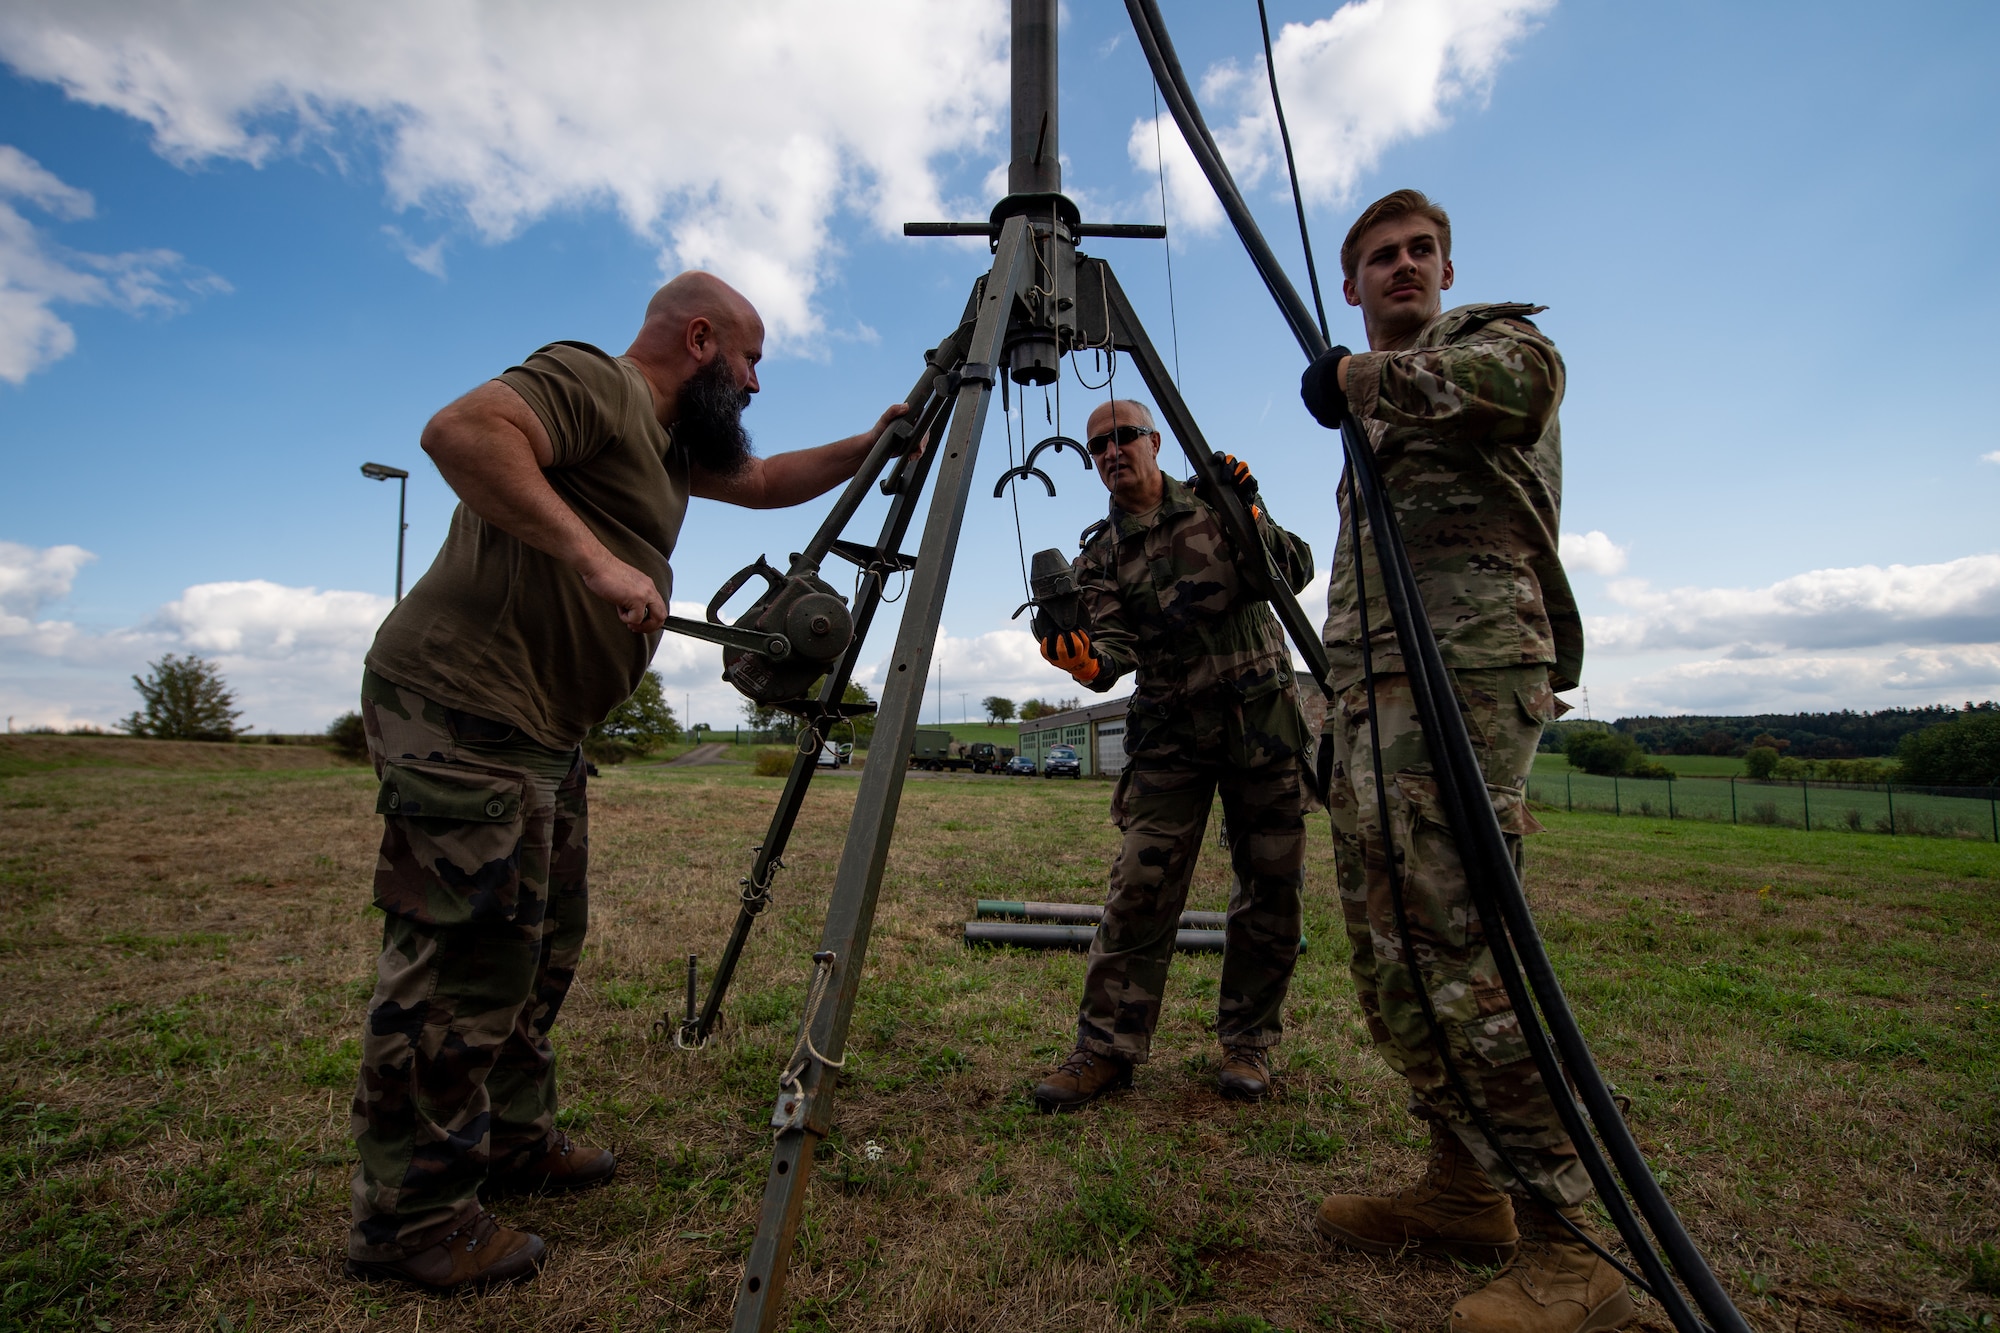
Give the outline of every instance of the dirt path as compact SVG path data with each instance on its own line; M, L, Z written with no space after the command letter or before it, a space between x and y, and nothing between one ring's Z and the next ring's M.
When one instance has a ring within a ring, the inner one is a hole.
M728 747L724 743L710 742L698 746L678 758L668 761L664 766L686 767L707 765L721 762Z

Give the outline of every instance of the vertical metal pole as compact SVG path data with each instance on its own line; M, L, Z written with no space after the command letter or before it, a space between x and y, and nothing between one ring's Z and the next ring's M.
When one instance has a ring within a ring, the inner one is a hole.
M405 538L407 530L406 511L407 476L399 479L399 509L395 600L398 605L403 595Z
M878 713L875 741L890 756L908 753L917 726L936 637L1010 314L1026 285L1031 239L1025 217L1007 219L981 298L950 430L938 449L937 479ZM833 1061L845 1060L846 1039L905 777L905 765L886 761L864 767L816 959L827 955L830 970L823 1003L805 1018L811 1047ZM769 1333L781 1320L785 1276L802 1213L815 1147L830 1129L836 1071L809 1056L798 1075L802 1096L780 1093L772 1124L778 1130L757 1229L739 1286L733 1326L737 1333Z
M1810 831L1810 813L1809 780L1802 778L1801 783L1804 808L1804 826L1806 831Z
M1731 821L1734 826L1738 821L1737 794L1737 779L1735 775L1731 775L1730 780L1731 805L1732 815Z
M1675 817L1674 796L1674 781L1669 779L1667 783L1667 791L1669 807L1669 817L1671 822Z
M1011 153L1007 186L1011 194L1058 192L1062 189L1058 142L1058 53L1057 32L1058 0L1013 0L1011 39Z
M1614 774L1614 815L1622 815L1622 805L1618 779L1618 775Z
M1885 782L1885 793L1888 805L1889 832L1892 837L1896 834L1896 825L1893 801L1893 784Z

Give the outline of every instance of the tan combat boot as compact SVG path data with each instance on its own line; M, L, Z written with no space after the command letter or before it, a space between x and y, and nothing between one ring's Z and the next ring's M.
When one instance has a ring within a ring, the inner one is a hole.
M523 1155L506 1169L491 1173L481 1194L490 1197L527 1193L557 1193L593 1187L608 1182L616 1171L616 1158L610 1151L577 1144L560 1130L554 1130L542 1146Z
M1620 1328L1637 1316L1622 1274L1580 1242L1560 1222L1553 1211L1539 1201L1522 1200L1518 1212L1522 1238L1515 1259L1491 1284L1458 1302L1451 1312L1449 1324L1452 1333L1599 1333ZM1568 1207L1562 1213L1581 1228L1585 1216L1580 1208Z
M1513 1255L1518 1237L1511 1201L1491 1184L1480 1166L1448 1126L1432 1121L1430 1159L1424 1179L1392 1196L1331 1194L1320 1203L1314 1227L1326 1239L1371 1253L1392 1253L1409 1248L1452 1256L1476 1263L1500 1263Z
M1269 1055L1267 1048L1258 1047L1233 1046L1225 1048L1225 1059L1217 1074L1218 1091L1226 1098L1260 1102L1271 1094Z
M1034 1088L1033 1097L1044 1112L1076 1109L1114 1091L1131 1086L1133 1065L1128 1061L1078 1048Z
M388 1279L439 1292L482 1288L532 1276L545 1258L545 1244L539 1236L501 1227L491 1214L482 1210L431 1246L398 1261L346 1261L347 1274L362 1279Z

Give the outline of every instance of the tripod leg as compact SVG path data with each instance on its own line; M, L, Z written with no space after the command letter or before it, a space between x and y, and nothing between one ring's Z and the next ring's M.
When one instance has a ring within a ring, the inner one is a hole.
M796 1092L782 1092L772 1121L778 1130L759 1223L738 1291L733 1327L741 1333L767 1333L779 1323L786 1274L816 1147L830 1126L835 1072L812 1051L831 1061L844 1060L845 1043L906 770L894 761L865 766L823 931L824 1003L809 1006L802 1020L802 1051L786 1074ZM905 755L911 745L973 475L977 451L1010 320L1027 283L1031 240L1025 218L1008 219L978 302L975 329L966 350L968 364L949 433L938 445L938 478L878 714L875 742L889 756Z
M1239 551L1265 550L1248 512L1232 488L1218 475L1207 444L1165 366L1116 279L1106 266L1101 278L1107 297L1113 343L1133 357L1169 428L1210 493L1220 498L1217 506ZM1267 555L1263 572L1267 595L1281 623L1315 680L1324 688L1329 672L1328 658L1318 630L1284 582L1271 569ZM1079 278L1079 288L1088 286Z
M796 757L763 841L758 845L749 876L742 881L741 905L700 1010L680 1025L676 1040L683 1049L696 1049L707 1042L754 922L768 904L771 883L817 767L817 754L801 750ZM820 697L821 704L836 704L844 693L882 598L883 578L878 569L864 574L854 613L853 636L847 651L830 671ZM899 550L937 451L929 449L912 472L910 483L895 495L874 549L878 558L893 555ZM921 408L937 382L961 363L964 330L941 343L910 399L914 409ZM821 555L841 531L828 521L814 541ZM952 409L948 403L935 416L936 425L945 425ZM865 468L855 479L865 489L874 475Z

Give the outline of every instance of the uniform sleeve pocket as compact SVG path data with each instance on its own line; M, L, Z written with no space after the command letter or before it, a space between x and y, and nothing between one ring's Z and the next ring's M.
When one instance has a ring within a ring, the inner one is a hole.
M437 927L512 920L519 897L521 844L524 830L525 779L517 773L439 762L397 760L386 763L375 810L385 818L385 831L374 882L375 903L387 913Z

